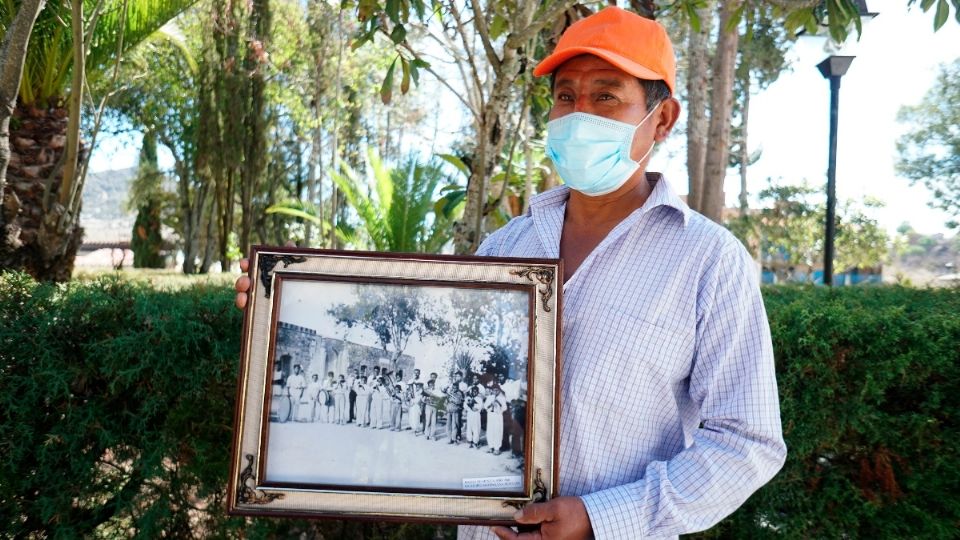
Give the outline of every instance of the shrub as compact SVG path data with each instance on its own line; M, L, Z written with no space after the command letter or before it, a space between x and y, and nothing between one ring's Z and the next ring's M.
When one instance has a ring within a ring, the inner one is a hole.
M960 289L921 290L898 287L835 288L781 287L764 289L776 356L783 425L789 453L784 468L773 481L758 492L739 511L703 537L852 538L955 538L960 522L960 417Z
M298 536L301 532L316 538L431 538L434 528L349 523L227 519L224 502L231 438L241 317L227 288L201 286L170 292L109 278L63 285L38 284L23 274L5 274L0 279L0 447L0 537L78 538L82 537L211 538Z
M453 528L365 523L227 518L224 508L241 321L228 288L207 284L170 292L112 278L62 285L38 284L21 273L0 275L0 492L0 537L143 537L266 538L300 536L308 538L432 538L438 533L451 537ZM854 538L953 537L960 522L960 471L957 458L960 402L960 290L919 290L895 287L825 289L782 287L764 290L776 354L784 429L790 453L783 471L729 518L700 538Z

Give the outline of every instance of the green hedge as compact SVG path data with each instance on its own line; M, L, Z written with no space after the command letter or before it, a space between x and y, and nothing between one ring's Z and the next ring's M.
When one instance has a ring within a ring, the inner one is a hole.
M452 528L356 523L226 518L224 505L239 343L240 312L233 307L233 294L223 287L201 286L170 292L109 278L65 285L37 284L22 274L3 274L0 283L0 537L134 537L275 538L430 538L453 535ZM960 409L960 290L919 290L877 286L873 288L772 288L765 291L776 350L784 427L790 453L784 470L736 514L700 537L869 538L949 538L960 526L960 467L957 414Z

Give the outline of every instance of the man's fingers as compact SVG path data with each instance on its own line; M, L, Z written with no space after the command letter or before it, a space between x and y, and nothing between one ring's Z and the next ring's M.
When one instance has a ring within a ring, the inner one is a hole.
M500 526L491 527L491 531L501 540L517 540L518 536L516 532L509 528Z
M241 276L236 280L235 285L235 291L243 293L249 291L251 283L250 277L246 276Z
M550 502L545 503L535 503L526 506L514 515L514 520L523 524L536 524L554 519L554 503Z
M248 297L247 293L237 293L235 300L236 306L240 309L244 309L246 305Z
M292 240L288 240L285 244L285 247L297 247L297 246L296 242Z
M239 263L241 271L246 273L249 269L249 259L247 258L242 258Z
M491 531L498 536L499 540L543 540L543 536L539 530L531 532L526 532L518 533L510 528L504 527L497 526L491 527Z

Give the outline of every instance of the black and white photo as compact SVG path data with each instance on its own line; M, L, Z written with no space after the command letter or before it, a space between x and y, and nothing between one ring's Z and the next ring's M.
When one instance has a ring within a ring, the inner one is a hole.
M530 294L518 289L407 285L289 278L280 280L278 317L266 471L266 482L350 486L388 490L392 488L521 492L523 485L523 440L528 382Z

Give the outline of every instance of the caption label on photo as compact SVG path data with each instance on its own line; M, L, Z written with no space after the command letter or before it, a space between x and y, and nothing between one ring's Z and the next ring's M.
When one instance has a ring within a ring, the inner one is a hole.
M462 483L463 489L489 490L522 489L522 476L518 475L513 475L509 476L484 477L478 478L463 478Z

